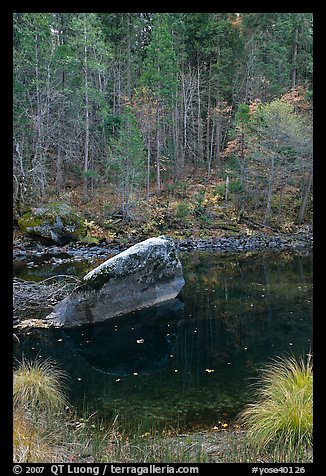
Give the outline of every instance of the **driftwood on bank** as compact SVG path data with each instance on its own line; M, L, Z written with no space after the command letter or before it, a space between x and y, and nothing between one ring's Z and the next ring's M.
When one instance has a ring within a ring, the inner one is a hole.
M80 284L80 280L78 277L69 275L57 275L37 282L33 281L28 281L17 278L13 278L13 315L14 319L21 318L45 308L51 308L65 297Z

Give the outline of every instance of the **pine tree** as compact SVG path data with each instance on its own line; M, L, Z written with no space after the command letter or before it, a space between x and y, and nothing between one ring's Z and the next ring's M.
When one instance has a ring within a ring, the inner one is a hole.
M156 143L156 169L157 193L161 193L161 170L162 150L166 141L165 130L166 123L169 121L170 114L175 98L178 83L177 76L177 58L174 49L171 32L170 23L170 14L156 14L154 18L152 35L147 50L144 67L140 83L149 89L157 101L157 113L156 126L157 130Z
M124 219L129 219L130 215L130 207L133 195L139 186L143 185L145 174L145 149L141 133L135 116L126 98L123 112L121 116L121 123L117 138L110 140L110 155L107 164L107 175L115 173L121 198L121 211Z
M83 199L87 202L90 179L93 175L92 171L94 166L95 152L99 129L103 129L105 120L109 112L106 100L104 87L107 63L110 57L110 53L104 43L101 30L99 28L96 14L90 13L74 14L70 26L71 32L68 44L70 51L67 60L69 67L69 75L66 81L72 112L75 116L75 132L83 133L83 140L80 144L80 154L83 158L81 168L83 178Z
M55 107L58 97L55 87L55 77L57 66L55 59L55 45L53 35L54 17L49 13L23 13L14 15L14 49L13 53L14 65L14 99L13 103L14 121L14 188L17 201L21 202L26 199L38 196L44 198L47 186L50 179L48 171L52 147L50 139L53 132L54 123L51 112Z
M291 88L303 83L311 82L312 76L312 14L308 13L250 13L241 15L241 28L245 52L243 64L246 68L243 95L244 102L258 98L262 100L270 100L283 94Z

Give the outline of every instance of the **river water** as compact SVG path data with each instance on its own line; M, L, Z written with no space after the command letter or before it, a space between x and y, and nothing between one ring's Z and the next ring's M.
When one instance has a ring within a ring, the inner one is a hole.
M169 424L184 429L210 428L234 422L237 414L252 397L252 385L261 367L274 358L288 355L303 356L312 350L312 253L277 252L223 253L202 251L202 252L180 253L186 284L177 299L159 306L91 326L72 329L30 329L19 334L20 344L15 343L14 358L51 358L68 374L69 400L77 408L86 408L88 412L97 411L99 416L112 418L117 414L127 421ZM51 268L49 264L40 267L39 273L65 273L83 274L86 269L79 264L76 268L71 262L64 270Z

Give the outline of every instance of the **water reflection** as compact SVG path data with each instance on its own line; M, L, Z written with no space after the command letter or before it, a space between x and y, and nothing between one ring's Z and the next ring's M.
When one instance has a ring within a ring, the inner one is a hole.
M58 329L34 330L20 336L21 345L16 347L16 355L52 357L70 374L71 399L74 403L85 402L100 413L109 414L115 411L141 419L145 418L178 420L185 425L198 423L212 425L221 420L231 420L248 398L250 379L255 376L259 367L270 358L289 353L299 356L311 349L312 323L312 256L284 253L220 255L213 253L194 253L181 255L186 283L178 299L169 303L92 326L67 330Z
M125 377L136 374L148 375L167 369L169 357L173 351L179 322L183 315L183 303L179 300L175 299L145 310L135 312L126 317L105 322L82 328L69 329L62 331L69 350L79 355L89 365L95 370L110 375L121 377Z

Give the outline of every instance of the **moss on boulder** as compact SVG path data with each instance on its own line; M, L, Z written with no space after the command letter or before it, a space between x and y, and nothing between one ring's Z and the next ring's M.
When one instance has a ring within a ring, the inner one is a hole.
M72 207L63 202L53 202L38 208L33 208L22 216L18 221L18 225L22 231L38 239L48 242L63 245L86 236L86 231L84 221Z
M150 238L133 246L104 262L85 275L80 286L74 290L71 294L55 306L53 312L47 316L48 321L59 327L71 327L100 322L110 318L130 313L136 310L154 306L160 303L174 299L185 284L182 271L182 266L178 257L174 241L170 237L160 236L158 237Z

